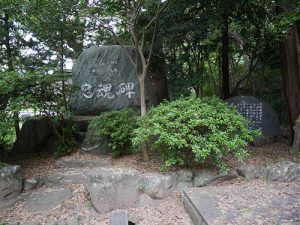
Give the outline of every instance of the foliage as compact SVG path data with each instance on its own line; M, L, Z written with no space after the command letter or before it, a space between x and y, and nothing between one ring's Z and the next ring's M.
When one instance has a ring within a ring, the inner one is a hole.
M64 149L58 155L63 155L62 153L66 154L74 145L72 141L73 123L64 121L69 120L70 116L65 100L63 96L68 95L71 91L71 87L68 86L63 89L61 83L69 77L58 75L41 75L34 73L28 73L24 74L13 71L10 72L4 72L0 73L0 86L3 87L0 91L0 97L1 101L0 106L0 145L2 145L2 151L7 144L11 144L13 140L11 139L13 132L14 121L13 112L17 111L32 110L49 119Z
M6 166L8 166L8 164L0 161L0 169Z
M118 111L104 112L98 117L91 121L90 126L96 131L97 135L104 137L108 137L109 146L112 150L113 156L116 157L132 153L134 149L131 143L132 132L137 126L137 114L131 109L123 109L125 110Z
M239 159L241 159L247 155L246 151L242 148L247 145L247 141L252 141L254 136L259 132L249 129L249 122L237 112L236 108L229 106L216 98L205 98L201 99L195 98L185 98L170 102L166 102L151 110L145 117L141 119L139 128L134 131L133 143L137 145L145 141L149 142L154 139L154 146L159 152L164 162L164 166L169 167L175 165L182 166L189 162L188 156L192 156L195 161L203 164L205 160L212 159L214 164L223 169L225 165L224 157L228 155L232 155Z

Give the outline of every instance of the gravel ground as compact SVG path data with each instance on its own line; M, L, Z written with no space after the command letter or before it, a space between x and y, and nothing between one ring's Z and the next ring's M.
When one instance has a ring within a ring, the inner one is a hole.
M110 213L99 215L93 208L84 185L69 185L73 192L74 196L52 210L44 212L31 212L26 209L25 202L26 197L34 191L23 192L21 195L21 200L11 207L6 209L0 210L0 221L19 221L23 222L30 221L40 222L42 224L53 222L59 219L70 218L76 216L80 216L83 225L95 224L99 225L109 224ZM180 193L176 191L169 197L160 201L156 204L138 208L130 208L126 210L131 220L141 225L193 225L180 200ZM151 162L142 162L140 154L129 155L118 159L113 159L109 157L82 155L76 152L71 155L62 158L62 160L70 160L74 159L85 160L103 160L113 167L128 167L136 169L142 172L158 172L161 162L157 154L151 153ZM251 157L244 162L248 164L265 165L275 162L285 160L296 161L300 159L290 156L287 152L288 147L282 144L276 144L259 148L249 147ZM21 165L24 178L30 178L36 176L46 176L53 172L58 172L62 170L56 167L56 160L46 154L40 154L40 155L20 160L13 163ZM242 178L237 179L217 185L237 185L246 183ZM236 167L242 163L228 157L227 161L231 167ZM178 168L172 168L172 170L178 170ZM250 182L245 185L252 185ZM199 165L198 169L202 168Z
M46 224L60 220L79 216L82 225L107 225L109 224L112 213L101 214L101 215L94 210L88 197L87 191L85 190L84 185L70 185L73 192L73 197L51 210L43 212L32 212L27 210L25 200L30 193L30 192L22 193L21 200L11 208L5 209L0 211L0 221L19 222L38 222L41 224ZM193 225L180 200L180 192L174 192L171 196L154 204L138 208L129 208L125 210L128 214L130 220L140 225Z

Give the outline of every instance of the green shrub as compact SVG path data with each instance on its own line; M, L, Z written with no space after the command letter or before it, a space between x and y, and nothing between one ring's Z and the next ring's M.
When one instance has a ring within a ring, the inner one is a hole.
M152 142L154 146L159 152L164 162L164 167L169 167L175 165L183 166L190 161L190 157L198 163L204 163L209 159L221 169L226 169L226 164L223 158L228 155L233 155L240 160L248 154L244 149L248 141L252 141L254 136L260 132L248 129L249 125L248 121L238 113L236 109L216 98L205 98L201 99L191 98L186 98L170 102L166 102L151 110L140 122L140 127L135 130L133 141L134 145L138 145L145 141Z
M105 112L95 119L91 121L90 126L95 130L97 135L104 137L108 137L108 142L109 146L112 150L113 157L117 157L123 155L129 154L133 152L133 147L131 143L132 133L135 128L137 128L137 114L131 109L124 109L126 110L117 111Z
M8 164L0 161L0 169L4 167L8 166ZM1 222L0 224L1 225Z

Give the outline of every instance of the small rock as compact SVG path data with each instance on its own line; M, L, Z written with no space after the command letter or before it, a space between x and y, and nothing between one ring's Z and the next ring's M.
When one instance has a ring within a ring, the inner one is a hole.
M120 211L122 212L114 212L111 217L110 225L128 225L128 217L126 212Z
M58 184L86 184L89 178L87 174L83 171L73 170L75 171L71 171L68 173L53 173L49 175L49 176L45 178L45 185L50 187L54 186Z
M269 180L275 181L275 180L284 182L299 181L300 181L300 165L292 162L286 161L282 162L280 162L276 164L266 167L252 166L253 165L247 166L243 166L237 169L238 174L248 179L261 178L263 178Z
M23 188L24 191L28 191L33 189L37 186L38 182L35 178L30 178L32 179L27 179L24 181Z
M202 187L208 185L210 181L214 178L216 174L212 172L207 170L204 170L196 174L196 176L194 178L194 187Z
M49 223L46 225L78 225L80 224L80 220L78 216L75 216L75 217L68 219L66 219L58 220L53 223Z
M138 207L142 207L144 206L153 204L155 200L153 199L148 195L144 193L142 194L141 194L139 198Z
M35 193L29 196L27 200L26 199L26 204L27 208L31 211L46 211L51 209L58 205L66 200L70 199L72 196L72 191L68 188L61 188L63 189L58 189L45 192Z
M177 171L175 175L178 182L182 182L189 183L193 181L193 173L189 171Z
M218 174L211 171L205 170L203 170L195 176L194 181L194 187L201 187L205 186L209 184L213 184L222 182L233 179L237 177L237 175L233 174Z
M286 161L284 161L271 166L268 166L265 170L265 178L268 180L274 181L276 180L286 182L296 181L300 181L300 165L292 162Z
M24 222L22 223L18 224L20 225L40 225L40 223L36 222Z
M9 199L13 198L17 196L21 193L23 185L22 180L21 167L19 166L7 166L0 169L0 200L5 199Z
M145 187L143 191L152 197L152 198L159 199L165 198L169 196L171 192L171 188L174 186L175 182L174 178L172 175L168 175L156 174L148 173L143 175L142 181L145 185Z
M177 186L177 190L180 190L181 191L187 188L192 188L193 187L193 183L181 182L179 182Z
M241 167L237 169L238 175L239 175L246 178L247 179L253 179L262 177L264 173L264 168L258 166L250 165L244 165L246 166L241 166Z

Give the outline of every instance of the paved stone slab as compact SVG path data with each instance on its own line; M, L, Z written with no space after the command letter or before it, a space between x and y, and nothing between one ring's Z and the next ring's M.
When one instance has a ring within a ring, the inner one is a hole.
M194 223L198 225L240 224L286 224L293 225L300 224L300 182L288 183L284 183L261 181L258 180L243 184L236 184L228 186L209 187L193 188L187 189L182 192L182 200L186 209Z
M59 188L61 189L46 190L48 191L33 193L35 194L30 195L26 201L26 207L31 211L46 211L51 209L55 207L66 200L71 198L72 196L72 191L68 188Z
M111 220L110 225L128 225L128 218L126 212L114 212L112 216L111 215Z

